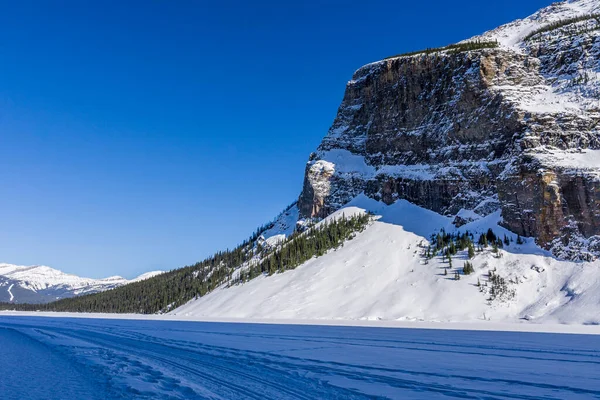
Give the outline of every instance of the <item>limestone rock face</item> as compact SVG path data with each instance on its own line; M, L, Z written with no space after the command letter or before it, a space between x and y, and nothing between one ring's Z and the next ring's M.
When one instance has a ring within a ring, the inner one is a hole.
M590 258L598 255L595 247L600 238L600 131L600 21L589 15L600 10L600 0L576 0L554 4L525 19L508 24L465 42L497 42L499 46L466 51L446 50L391 58L367 65L357 70L347 86L343 100L330 130L307 164L304 186L298 202L301 218L324 217L361 193L389 204L402 198L448 216L469 210L469 215L483 216L501 209L505 226L520 235L536 237L539 243L561 256Z

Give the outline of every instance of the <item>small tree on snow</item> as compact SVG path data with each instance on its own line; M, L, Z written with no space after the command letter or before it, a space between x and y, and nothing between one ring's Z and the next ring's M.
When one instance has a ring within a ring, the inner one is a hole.
M469 243L468 248L468 255L469 259L472 259L475 255L475 250L472 243Z
M473 264L468 261L467 261L464 263L463 272L465 275L469 275L475 272L474 269Z
M524 242L521 236L519 235L518 234L517 239L516 243L519 245L522 245Z

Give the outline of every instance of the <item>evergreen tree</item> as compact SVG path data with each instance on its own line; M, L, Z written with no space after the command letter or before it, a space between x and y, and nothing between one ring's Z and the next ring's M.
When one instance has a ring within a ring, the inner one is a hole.
M524 242L521 236L519 235L518 234L517 239L516 243L519 245L522 245Z
M497 242L494 242L492 248L492 253L495 253L493 254L497 255L499 251L498 248Z
M468 261L467 261L464 263L463 272L464 275L469 275L475 272L473 265L473 264Z
M468 248L468 258L471 259L475 256L475 250L472 243L469 243Z
M482 234L481 234L479 238L478 243L482 248L486 248L488 245L488 240L486 235Z
M450 241L450 243L448 249L449 255L454 255L458 252L457 251L454 241Z

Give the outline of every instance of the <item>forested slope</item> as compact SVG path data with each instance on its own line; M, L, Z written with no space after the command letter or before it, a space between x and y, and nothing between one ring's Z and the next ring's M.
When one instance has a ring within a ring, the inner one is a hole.
M233 250L219 252L200 262L147 279L104 292L61 300L46 304L22 304L0 303L0 309L31 311L35 310L52 311L121 313L141 313L145 314L167 312L176 308L195 298L203 296L212 291L217 287L242 284L261 275L271 275L295 268L309 259L323 255L329 250L336 248L365 228L372 218L369 214L362 213L347 217L343 216L321 222L302 231L297 231L285 239L274 244L270 244L262 240L261 232L269 227L264 227Z

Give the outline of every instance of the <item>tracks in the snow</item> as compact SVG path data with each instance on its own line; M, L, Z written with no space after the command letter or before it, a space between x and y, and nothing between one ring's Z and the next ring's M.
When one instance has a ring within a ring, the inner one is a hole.
M600 398L600 381L597 377L600 353L600 339L588 336L529 334L521 333L417 330L237 324L179 323L163 321L123 321L52 318L0 318L0 327L6 326L28 335L107 380L111 390L122 398L221 399L343 399L402 398L512 398L529 400L547 398Z

